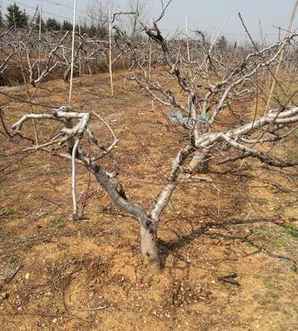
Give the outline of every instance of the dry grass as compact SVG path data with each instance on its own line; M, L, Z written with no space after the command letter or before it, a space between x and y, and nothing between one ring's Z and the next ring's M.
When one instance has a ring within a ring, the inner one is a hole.
M175 195L162 223L159 235L166 267L161 274L155 275L143 264L138 251L138 226L124 215L119 215L100 188L92 183L91 189L94 193L86 208L86 220L75 223L69 220L71 203L70 186L70 165L63 161L44 155L36 154L13 164L0 174L0 239L1 269L0 276L0 319L3 330L217 330L296 330L298 323L297 273L295 267L298 260L297 221L297 169L289 176L279 171L269 171L256 162L245 161L241 168L235 164L233 175L224 168L213 168L210 174L214 184L201 183L195 186L181 186ZM120 139L120 143L113 157L119 162L121 178L128 190L129 196L149 206L170 167L170 161L182 143L180 133L166 123L158 105L152 111L151 102L139 93L135 93L120 74L116 76L116 98L110 99L106 75L77 78L74 85L74 104L80 109L98 111L111 123ZM36 97L43 103L60 104L65 102L67 85L60 81L52 81L43 85ZM24 112L33 110L27 105L16 102L10 104L8 118L11 122ZM85 191L88 181L88 175L80 169L80 190ZM233 273L237 274L236 283L219 281L218 277L226 276ZM1 137L1 150L15 148ZM0 169L5 168L9 160L1 158ZM21 88L12 93L22 97L26 94ZM104 137L101 127L94 127L98 135ZM106 160L106 164L111 165L113 160ZM35 106L34 111L42 110Z

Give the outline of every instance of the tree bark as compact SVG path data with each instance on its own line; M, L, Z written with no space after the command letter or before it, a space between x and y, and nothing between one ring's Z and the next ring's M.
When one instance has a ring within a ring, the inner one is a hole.
M118 207L124 210L137 220L140 226L141 248L141 252L144 257L148 262L152 263L158 267L160 267L159 249L157 243L157 226L156 222L152 221L142 206L135 203L127 199L126 195L122 193L119 189L119 182L114 178L110 178L106 171L100 166L93 163L87 167L95 176L97 181L105 190L109 195L114 204Z
M150 229L146 228L141 225L140 228L141 248L141 252L143 256L145 261L156 266L159 270L161 265L161 264L158 245L157 242L157 229Z

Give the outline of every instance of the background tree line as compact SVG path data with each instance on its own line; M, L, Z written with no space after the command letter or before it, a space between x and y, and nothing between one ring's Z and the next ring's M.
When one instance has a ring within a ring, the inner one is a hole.
M49 17L45 20L41 18L39 13L33 17L27 14L25 9L21 9L15 2L6 8L5 16L0 9L0 28L8 28L12 27L21 28L26 28L30 25L33 25L35 29L39 29L40 22L41 24L41 28L43 32L48 31L66 31L74 29L72 23L66 20L65 19L62 23L55 18ZM108 24L94 24L92 21L91 24L84 23L76 26L78 32L79 31L82 33L86 33L91 36L95 37L105 38L108 34Z

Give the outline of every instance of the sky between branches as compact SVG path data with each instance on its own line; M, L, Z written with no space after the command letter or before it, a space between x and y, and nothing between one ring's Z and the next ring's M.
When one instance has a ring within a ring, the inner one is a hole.
M245 19L248 27L255 39L259 40L262 32L264 36L269 40L275 40L278 36L277 26L287 29L290 13L296 0L174 0L161 24L161 28L167 33L174 33L178 30L185 31L186 20L188 21L189 31L199 29L206 32L210 35L223 34L229 39L234 40L238 39L242 41L246 38L237 16L237 12L241 12ZM0 0L0 4L3 10L11 3L16 2L20 7L25 8L28 13L32 13L37 5L42 5L46 17L55 16L60 20L66 19L72 20L72 9L73 0L10 0ZM144 0L146 11L146 16L148 21L158 15L160 8L160 0ZM78 4L78 15L81 22L87 19L87 10L92 1L99 1L97 0L77 0ZM126 9L130 0L102 0L106 3L113 3L114 7L121 9ZM295 20L294 28L298 29L298 19Z

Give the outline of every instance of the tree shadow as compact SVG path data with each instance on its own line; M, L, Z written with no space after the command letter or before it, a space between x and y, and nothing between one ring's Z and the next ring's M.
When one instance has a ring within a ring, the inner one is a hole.
M243 257L255 255L259 253L262 253L270 257L275 258L289 262L292 264L292 271L297 272L298 270L297 261L289 257L274 253L269 249L254 241L251 237L254 233L251 229L249 233L243 236L228 235L217 232L208 233L210 229L226 230L230 227L242 225L265 224L275 224L273 225L284 227L284 222L277 218L278 219L270 218L261 218L241 220L242 219L230 219L219 222L213 221L207 222L192 230L189 234L181 235L177 234L177 240L173 240L166 242L160 239L159 238L159 243L161 259L161 268L165 268L166 262L170 254L176 254L183 248L191 244L195 240L204 235L211 239L222 240L239 240L243 243L249 244L250 246L255 248L254 252Z

